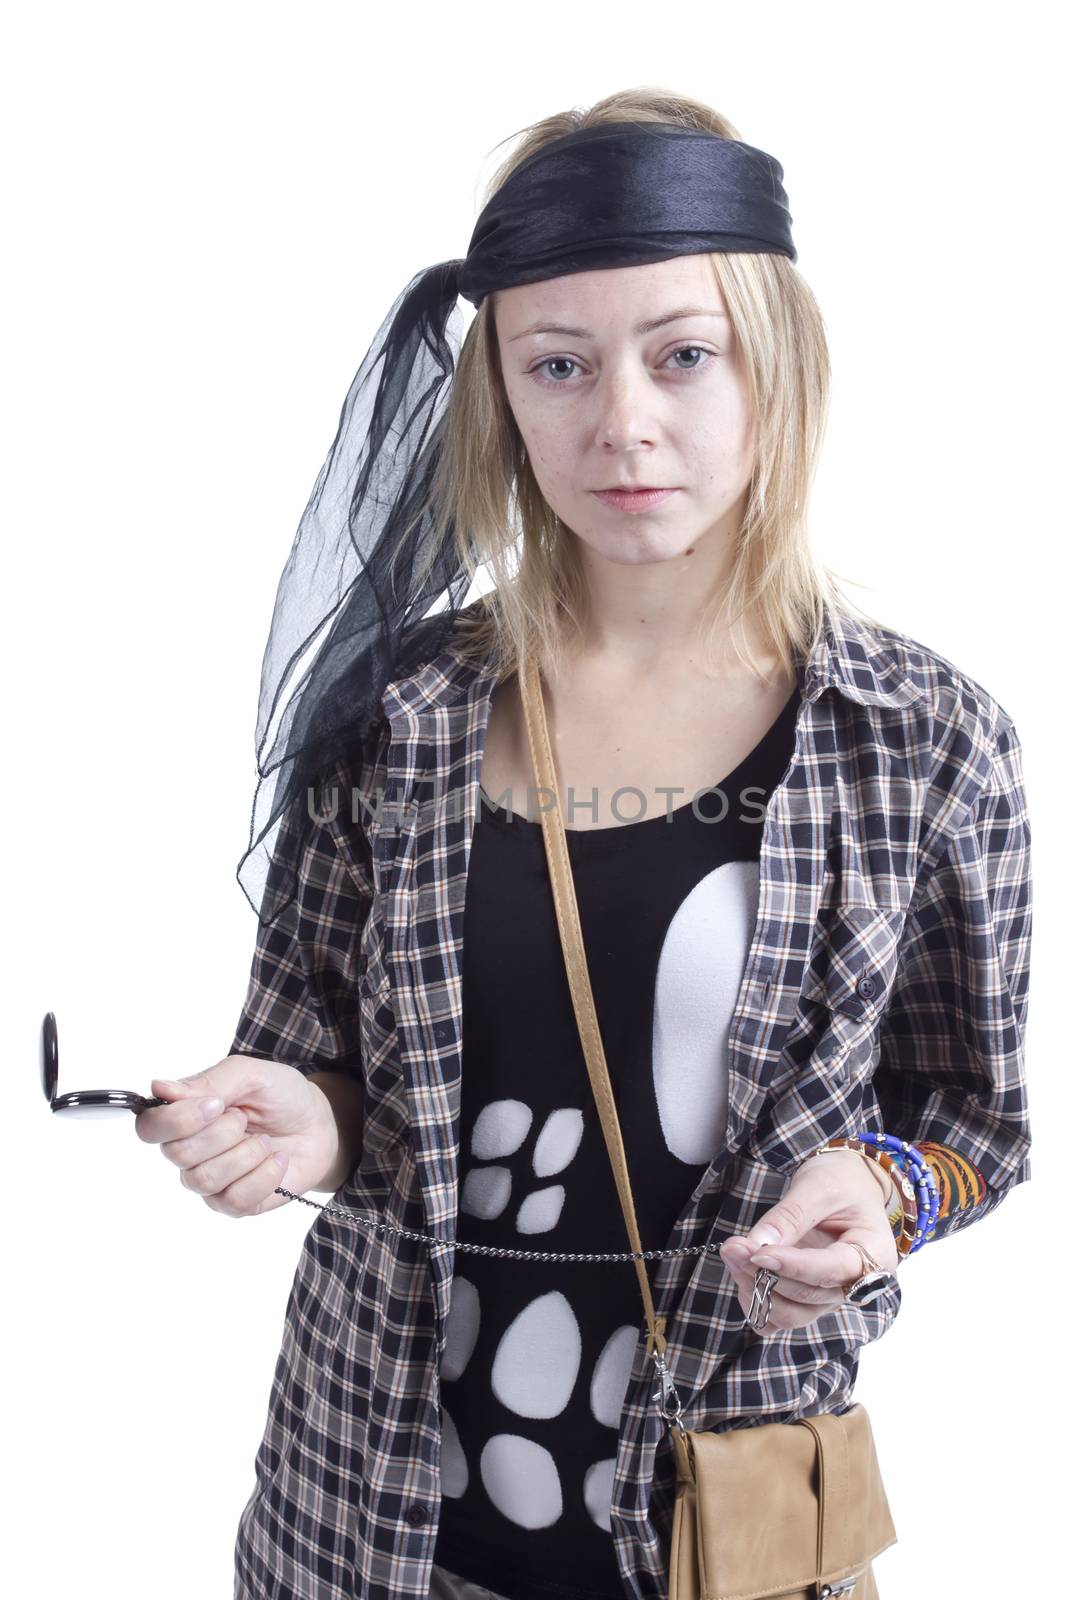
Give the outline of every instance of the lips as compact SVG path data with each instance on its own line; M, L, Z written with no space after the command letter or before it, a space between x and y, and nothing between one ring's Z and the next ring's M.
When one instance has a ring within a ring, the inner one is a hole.
M652 489L594 491L595 497L603 503L623 511L634 512L646 511L662 503L677 491L672 488L656 488Z

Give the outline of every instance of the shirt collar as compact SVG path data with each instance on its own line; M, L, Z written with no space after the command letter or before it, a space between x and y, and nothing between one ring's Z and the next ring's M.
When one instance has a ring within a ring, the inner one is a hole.
M829 686L859 704L882 707L905 707L929 696L909 671L906 638L897 631L838 612L828 617L821 634L809 655L802 689L803 699L814 700Z

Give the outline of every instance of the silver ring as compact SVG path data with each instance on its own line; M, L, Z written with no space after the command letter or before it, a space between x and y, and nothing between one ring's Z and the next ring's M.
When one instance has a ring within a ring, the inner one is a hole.
M772 1290L779 1280L779 1275L765 1268L760 1268L757 1273L751 1302L745 1320L755 1331L764 1331L771 1313L772 1301Z

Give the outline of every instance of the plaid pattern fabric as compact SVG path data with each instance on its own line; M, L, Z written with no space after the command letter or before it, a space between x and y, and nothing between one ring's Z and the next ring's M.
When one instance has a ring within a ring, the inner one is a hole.
M373 1231L322 1212L308 1230L289 1298L252 1493L241 1515L236 1547L236 1600L427 1600L440 1501L438 1368L456 1257L464 881L494 676L446 652L386 690L358 784L339 771L301 866L299 895L274 928L260 931L247 994L230 1051L359 1076L365 1092L362 1159L335 1203L434 1236L434 1245ZM726 1139L661 1248L674 1248L747 1230L784 1192L797 1163L826 1138L878 1128L940 1149L958 1176L932 1242L979 1220L1030 1174L1030 1135L1023 1067L1031 916L1030 833L1015 726L997 701L945 659L894 630L836 614L805 661L793 759L768 808L761 847L759 913L728 1040L729 1114ZM649 1262L657 1311L666 1315L669 1357L689 1428L722 1430L850 1407L861 1347L886 1333L900 1306L899 1283L868 1308L845 1306L800 1329L760 1336L745 1324L731 1278L712 1255ZM650 1397L655 1375L639 1338L622 1409L610 1518L620 1571L635 1600L665 1600L674 1485L670 1439Z

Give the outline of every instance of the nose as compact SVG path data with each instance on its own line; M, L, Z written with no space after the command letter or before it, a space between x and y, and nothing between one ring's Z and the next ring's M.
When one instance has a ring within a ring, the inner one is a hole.
M643 448L652 444L655 431L654 415L655 387L643 372L634 367L622 365L609 371L605 369L596 387L596 442L598 447L616 450L629 450Z

